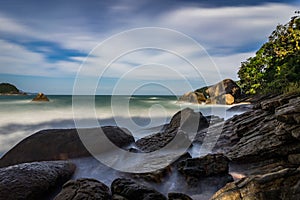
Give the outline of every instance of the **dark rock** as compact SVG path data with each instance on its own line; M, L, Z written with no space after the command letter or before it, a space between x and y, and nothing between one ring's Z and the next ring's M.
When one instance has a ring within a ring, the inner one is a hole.
M159 133L148 136L147 136L136 141L136 146L143 152L152 152L160 149L163 148L171 142L178 133L178 136L177 136L181 142L181 143L177 145L181 145L186 144L188 147L191 142L188 137L188 136L185 132L179 131L176 134L176 131L172 131L174 132L167 132ZM179 146L174 145L170 146L170 149L175 149Z
M222 187L227 183L233 181L232 176L228 174L229 166L228 167L229 160L221 154L217 154L215 155L209 155L199 158L192 158L181 161L178 165L178 171L183 174L189 187L198 188L202 188L203 192L206 190L205 188L213 187L216 191Z
M71 180L64 184L63 187L62 191L53 199L56 200L82 200L86 199L91 200L110 200L111 198L109 187L102 183L94 179L79 179L77 180Z
M25 163L4 168L0 168L0 199L5 200L28 199L28 200L35 199L41 199L46 198L47 195L55 189L60 186L65 182L71 177L75 170L75 166L71 163L64 162L60 161L50 161L46 162L41 162Z
M119 179L114 180L111 186L111 190L113 195L115 196L115 195L123 197L126 199L131 200L164 200L168 199L165 196L153 189L137 183L130 179L121 178L117 178Z
M112 196L112 200L130 200L122 196L115 194Z
M228 109L227 110L227 111L232 112L243 112L252 111L253 107L253 105L251 104L238 104L240 105L236 105Z
M224 125L222 133L214 149L218 149L217 152L222 152L231 159L236 161L238 160L248 162L273 158L279 158L286 159L289 154L300 153L300 144L299 140L295 140L295 137L300 129L300 124L297 124L295 120L299 114L296 106L300 104L300 100L297 96L281 95L261 102L261 108L256 108L255 110L247 112L227 120ZM292 116L290 117L282 117L286 115ZM295 123L291 123L292 120Z
M0 167L3 167L16 164L27 162L49 160L65 160L71 158L87 157L91 155L86 149L82 142L80 137L79 137L76 129L58 129L56 130L46 130L40 131L30 136L22 141L4 155L0 160ZM118 127L107 126L102 128L102 130L107 137L117 146L126 149L128 145L134 142L134 139L127 129L122 129ZM101 134L99 128L94 128L92 129L80 129L81 134L83 134L87 137L89 141L94 142L95 138L100 136L105 138L105 136ZM99 153L109 150L109 146L105 142L99 141L97 148L99 147Z
M205 116L205 117L209 123L210 126L221 122L224 122L224 118L220 118L219 116L211 115L209 116Z
M146 173L142 173L132 174L132 178L136 179L140 179L144 180L148 182L161 183L163 182L165 178L171 174L171 167L169 166L166 167L161 169Z
M180 162L178 165L178 171L188 177L190 176L199 178L207 176L219 175L228 174L229 166L228 167L229 162L228 158L221 154L210 154L203 157L197 158L190 158Z
M47 96L42 93L38 93L36 96L36 97L33 98L32 101L41 101L48 102L49 100Z
M179 193L168 193L168 200L193 200L192 198L185 194Z
M300 168L297 169L293 168L287 168L276 172L260 175L256 175L247 177L242 179L228 184L214 195L210 200L226 200L228 199L235 200L258 199L256 200L275 199L288 199L292 200L296 199L300 199Z
M247 177L228 184L213 196L213 200L231 199L299 199L300 192L299 187L300 184L299 179L300 173L299 169L300 157L300 140L299 142L300 125L297 121L300 114L298 105L300 105L300 99L298 95L292 94L293 95L268 96L256 103L253 110L234 117L226 121L224 125L223 130L214 149L215 152L221 152L231 159L235 167L231 167L231 170L235 169L238 173Z
M288 161L293 164L298 165L300 165L300 154L290 154L288 157Z
M192 143L189 139L189 134L192 134L204 128L208 127L209 124L206 118L200 113L194 112L191 108L187 108L183 110L176 113L172 118L169 124L165 128L164 132L151 135L140 139L136 141L136 146L144 152L151 152L160 149L164 147L173 140L176 135L180 140L179 146L173 145L172 148L176 148L185 144L188 146Z
M172 118L169 124L166 129L166 132L171 132L180 129L188 133L191 131L198 131L209 126L209 124L206 118L199 112L193 112L195 111L189 108L186 108L176 113Z

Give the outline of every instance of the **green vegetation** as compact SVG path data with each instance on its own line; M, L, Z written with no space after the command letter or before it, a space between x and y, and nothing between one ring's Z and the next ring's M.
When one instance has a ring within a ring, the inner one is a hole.
M240 80L240 84L243 90L246 94L250 94L276 92L292 92L292 90L299 90L300 70L300 16L294 16L286 25L278 25L275 31L271 35L268 42L267 42L257 51L255 56L248 59L247 61L243 62L238 73Z
M14 85L7 83L0 83L0 94L18 94L19 92L19 91Z

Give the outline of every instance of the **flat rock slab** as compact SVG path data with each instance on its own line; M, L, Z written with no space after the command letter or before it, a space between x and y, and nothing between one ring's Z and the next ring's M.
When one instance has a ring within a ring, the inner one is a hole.
M21 199L23 200L42 199L49 195L52 190L60 186L70 178L73 174L76 168L74 164L68 162L58 161L46 161L42 162L25 163L4 168L0 168L0 200L17 200Z
M95 179L80 179L76 180L71 180L64 184L62 191L53 199L56 200L87 200L85 199L92 200L107 200L111 199L111 197L109 187Z

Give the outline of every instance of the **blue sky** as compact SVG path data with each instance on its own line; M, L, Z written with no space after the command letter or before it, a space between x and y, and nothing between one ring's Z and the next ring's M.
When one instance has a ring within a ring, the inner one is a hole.
M184 81L188 82L191 88L201 87L204 83L211 84L223 78L237 79L236 73L242 61L249 57L254 55L255 51L266 41L268 36L278 23L286 23L293 14L295 10L299 10L300 1L269 0L265 1L247 0L242 1L238 0L225 1L221 0L204 0L200 1L188 0L152 0L138 1L130 0L104 1L81 1L77 0L67 1L34 1L0 0L0 82L10 82L17 85L22 90L32 92L43 92L49 94L72 94L73 86L77 73L85 60L83 67L87 68L89 73L85 74L84 88L88 88L93 80L98 80L103 66L103 57L112 55L110 51L98 55L94 48L100 43L117 34L132 29L146 27L158 27L170 29L180 32L190 37L201 45L210 56L211 62L199 59L201 66L197 66L204 76L199 78L179 59L169 53L155 50L142 50L120 57L101 77L97 90L97 94L111 94L113 90L122 94L145 85L145 89L137 92L143 94L164 94L165 90L163 87L172 85L171 93L180 94L191 89L184 86ZM163 42L170 46L180 47L194 58L200 55L190 46L174 39ZM119 43L111 42L112 50L125 47L129 47L142 35L126 37L126 42ZM217 68L218 74L212 70L212 62ZM145 33L143 37L152 37ZM122 82L122 88L117 84ZM156 85L162 85L161 89ZM150 83L154 83L152 88Z

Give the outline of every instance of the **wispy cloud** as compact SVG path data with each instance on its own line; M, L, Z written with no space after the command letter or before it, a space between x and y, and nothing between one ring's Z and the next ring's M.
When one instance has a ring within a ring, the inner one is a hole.
M160 42L173 49L181 49L188 57L196 60L201 64L200 69L208 82L219 81L219 77L211 73L215 62L222 76L235 79L241 61L252 55L266 39L277 24L287 22L294 11L298 1L232 1L225 3L221 1L168 1L164 2L154 1L148 1L138 2L130 0L120 0L115 2L99 1L93 5L76 1L71 5L67 3L48 2L44 5L29 1L21 7L10 4L3 4L0 9L0 65L2 74L15 74L39 76L66 77L75 77L81 63L94 47L111 36L128 29L142 27L160 27L174 29L189 36L205 48L211 56L212 62L208 59L203 59L192 46L187 45L176 39ZM179 73L185 77L192 79L196 78L194 72L183 59L167 51L144 50L132 52L117 59L104 74L107 78L120 78L126 73L131 80L157 80L162 79L177 80L181 79L175 72ZM106 67L107 62L102 58L111 56L121 48L130 48L139 40L144 40L136 36L126 38L126 43L111 42L112 48L100 53L94 50L90 55L85 64L90 69L86 71L88 76L98 76L99 71ZM168 73L167 70L173 69L174 73ZM137 71L137 66L145 66ZM143 37L154 37L150 34ZM162 69L162 65L170 67Z

